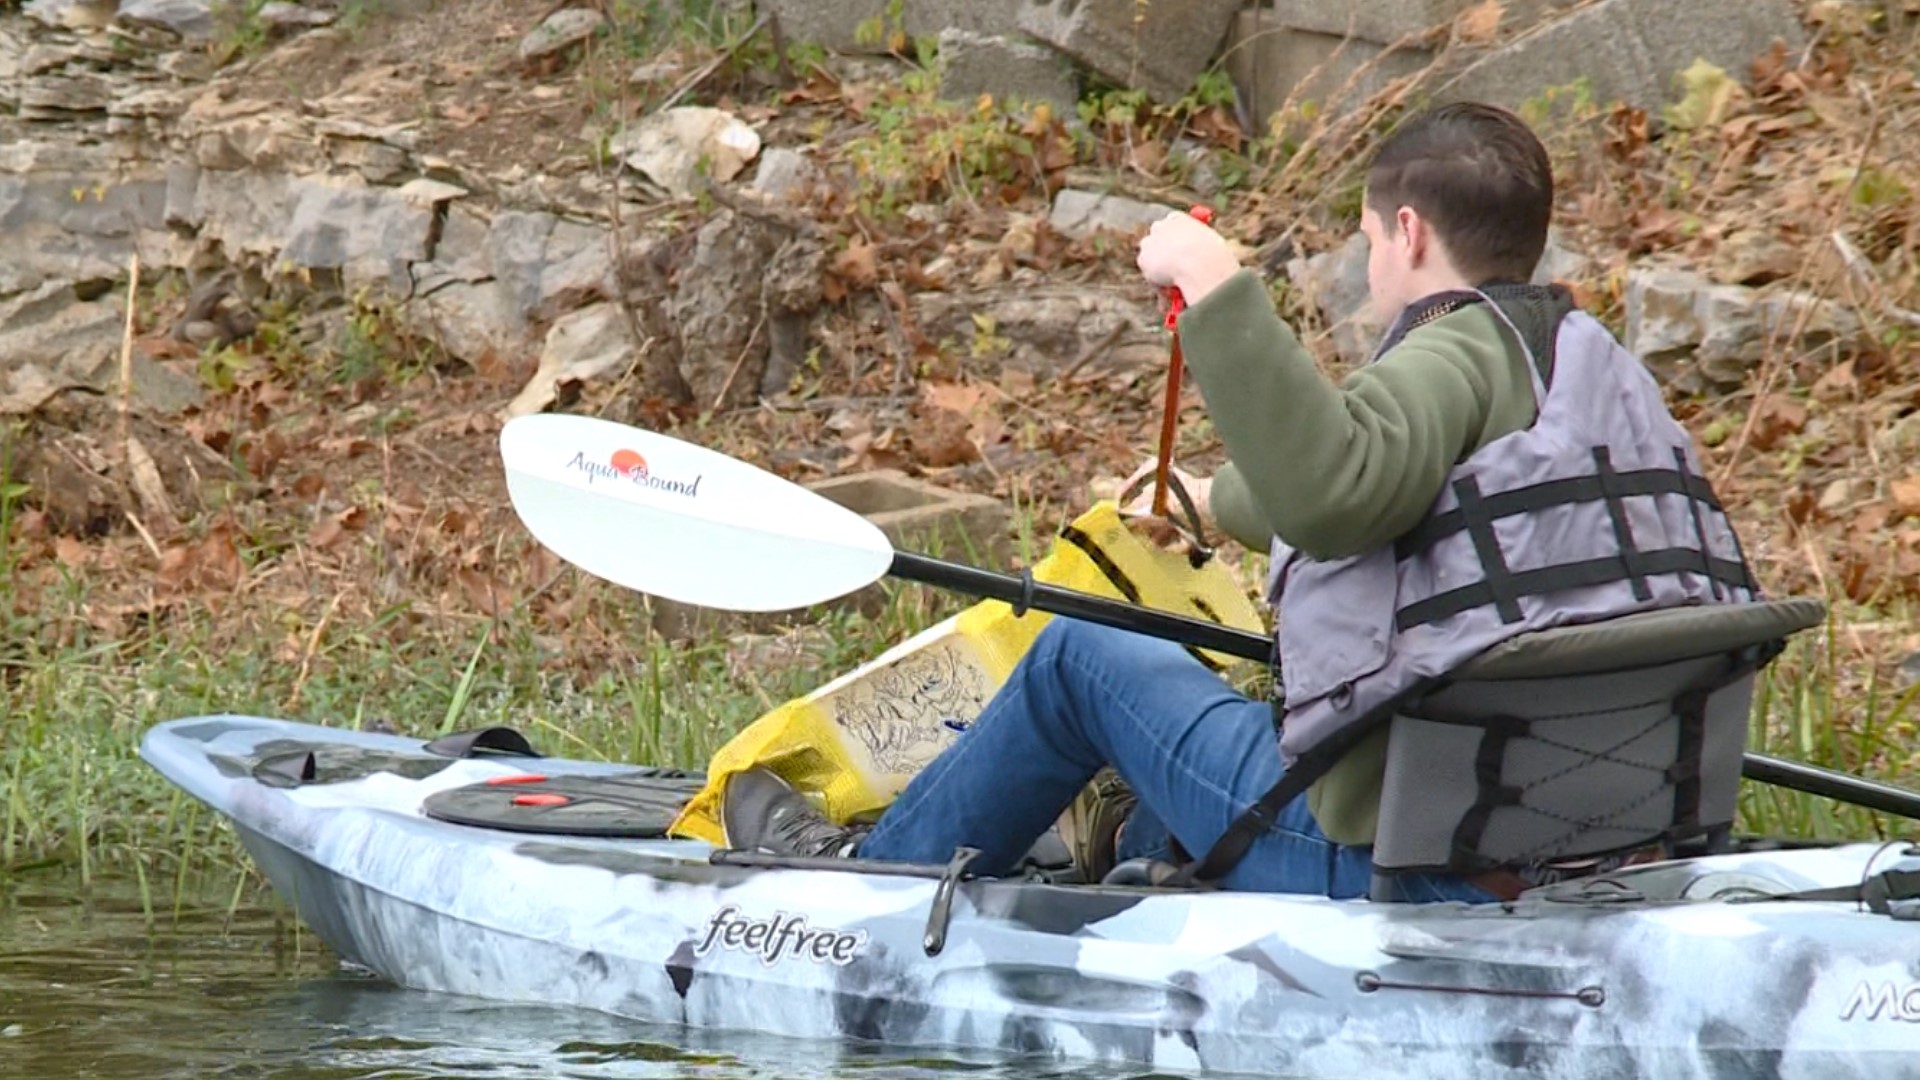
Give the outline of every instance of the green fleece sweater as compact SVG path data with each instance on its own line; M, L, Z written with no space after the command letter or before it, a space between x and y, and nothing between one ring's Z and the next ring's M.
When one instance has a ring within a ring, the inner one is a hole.
M1511 332L1483 305L1469 305L1414 328L1377 362L1361 367L1337 385L1328 379L1276 311L1260 279L1244 269L1187 310L1179 324L1183 350L1230 461L1214 478L1210 503L1219 528L1250 548L1266 551L1275 535L1308 556L1326 560L1355 555L1389 543L1421 520L1437 497L1451 468L1487 442L1532 424L1536 412L1525 357ZM1322 829L1336 844L1372 843L1384 775L1385 729L1351 752L1308 792L1309 806ZM1543 366L1550 369L1552 329L1571 302L1542 290L1506 289L1495 298L1522 330Z

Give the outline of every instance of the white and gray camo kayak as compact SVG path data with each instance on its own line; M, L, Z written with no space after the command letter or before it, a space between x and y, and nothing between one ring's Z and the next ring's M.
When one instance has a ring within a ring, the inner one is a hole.
M698 779L628 766L495 754L451 758L419 740L230 714L173 720L147 732L141 756L170 780L229 819L273 885L338 956L406 987L502 1000L583 1007L653 1022L827 1040L876 1040L902 1047L967 1048L1138 1065L1167 1073L1223 1072L1289 1077L1547 1078L1700 1077L1875 1078L1920 1075L1920 924L1855 901L1788 899L1777 894L1856 885L1909 856L1904 845L1761 845L1534 890L1507 904L1402 905L1308 897L955 878L938 867L735 863L700 841L624 838L586 818L542 829L462 823L462 809L501 799L556 809L603 784L673 797ZM537 778L569 782L575 797L547 793Z

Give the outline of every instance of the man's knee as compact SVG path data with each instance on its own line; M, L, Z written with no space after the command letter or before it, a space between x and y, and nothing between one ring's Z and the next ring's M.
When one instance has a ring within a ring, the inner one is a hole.
M1141 635L1085 620L1061 616L1053 616L1034 641L1031 651L1048 655L1082 653L1086 652L1105 653L1130 643Z

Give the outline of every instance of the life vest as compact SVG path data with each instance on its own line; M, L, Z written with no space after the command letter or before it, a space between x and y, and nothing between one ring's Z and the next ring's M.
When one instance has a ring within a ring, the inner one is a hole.
M1289 769L1310 753L1315 773L1392 712L1395 703L1493 646L1522 633L1680 605L1757 600L1757 589L1731 525L1703 475L1689 434L1670 416L1655 380L1601 323L1583 311L1571 311L1557 325L1550 387L1523 335L1492 299L1476 291L1525 353L1538 415L1529 427L1492 440L1455 466L1426 517L1395 543L1358 556L1321 561L1274 541L1268 595L1277 612L1282 759ZM1404 313L1385 343L1403 334L1410 314Z

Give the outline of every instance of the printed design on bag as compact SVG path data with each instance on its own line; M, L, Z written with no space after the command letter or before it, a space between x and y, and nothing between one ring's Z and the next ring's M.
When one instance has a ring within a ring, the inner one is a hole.
M804 914L777 912L770 918L758 919L742 915L737 907L729 905L718 910L707 922L703 939L694 949L695 956L705 956L717 948L741 952L758 957L764 966L771 967L785 958L845 966L861 953L868 939L866 930L846 931L825 927L810 927Z
M878 768L891 772L915 772L947 745L955 733L948 720L970 721L984 706L989 694L984 675L950 644L907 656L834 698L834 721L868 750Z

